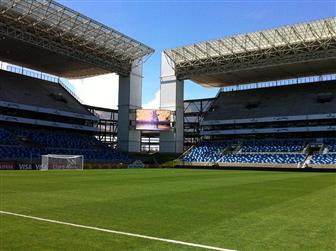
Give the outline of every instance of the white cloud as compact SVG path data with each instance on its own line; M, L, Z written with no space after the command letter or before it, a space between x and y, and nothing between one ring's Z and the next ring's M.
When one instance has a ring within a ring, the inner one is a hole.
M70 80L69 81L73 88L76 95L82 100L84 104L100 107L116 109L118 105L118 85L119 79L118 75L114 74L107 74L99 76L84 79Z
M143 105L143 108L150 109L159 109L160 105L160 90L158 90L155 94L155 95L154 99L150 100L147 104Z
M95 106L108 108L117 109L118 105L118 91L119 79L118 75L114 74L107 74L103 75L84 79L69 80L69 85L71 85L72 89L78 97L82 100L84 104ZM160 89L155 94L154 98L145 104L144 103L143 108L150 109L159 109L160 105Z

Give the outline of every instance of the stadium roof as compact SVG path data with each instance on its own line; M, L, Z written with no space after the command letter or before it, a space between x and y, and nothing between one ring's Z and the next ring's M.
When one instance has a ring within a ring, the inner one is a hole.
M131 69L132 63L143 59L155 51L151 48L119 32L68 8L52 0L0 0L0 58L1 60L60 76L70 78L76 78L97 75L105 73L114 72L123 75L128 75Z
M208 41L191 45L166 50L165 53L171 61L177 76L180 79L189 79L206 86L210 86L219 87L227 85L256 82L332 73L336 73L336 17L326 19L256 32L238 35L212 41Z

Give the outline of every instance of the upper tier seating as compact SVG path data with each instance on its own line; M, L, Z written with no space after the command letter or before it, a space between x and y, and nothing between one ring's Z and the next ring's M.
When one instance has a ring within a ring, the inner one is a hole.
M51 130L43 129L36 129L20 127L4 127L0 129L0 160L41 160L41 155L48 154L79 155L84 155L84 160L94 161L125 162L131 161L131 159L125 154L106 146L94 137L93 135L55 129Z
M336 101L336 86L335 81L325 81L327 82L312 83L296 85L282 86L270 88L266 88L228 92L222 92L218 97L213 104L213 111L209 111L206 115L204 120L225 120L270 117L288 116L316 114L322 114L335 113Z
M0 70L0 101L12 102L15 103L40 107L46 108L86 115L93 115L66 90L59 84L18 74Z

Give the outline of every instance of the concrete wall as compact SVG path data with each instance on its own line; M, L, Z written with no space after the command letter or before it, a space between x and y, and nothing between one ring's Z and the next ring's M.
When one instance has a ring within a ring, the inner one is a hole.
M165 132L160 132L160 152L169 153L183 153L184 131L184 80L178 80L175 75L175 72L172 66L172 62L162 52L161 59L161 68L160 91L160 109L173 111L175 115L175 126L171 131Z
M130 75L125 77L120 75L119 80L119 87L118 110L118 145L121 150L128 152L140 152L140 140L141 132L135 130L135 109L141 108L142 90L142 71L143 67L141 63L135 66L134 66Z

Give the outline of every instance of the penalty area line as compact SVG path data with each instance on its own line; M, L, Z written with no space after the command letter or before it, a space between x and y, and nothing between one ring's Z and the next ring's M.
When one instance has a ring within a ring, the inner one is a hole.
M211 250L226 251L234 251L236 250L226 249L224 248L205 245L200 244L181 241L175 240L156 237L138 234L120 231L90 226L66 222L55 220L43 218L32 216L21 214L5 211L0 210L0 214L15 216L25 218L51 223L63 225L92 230L109 233L127 236L131 236L132 237L145 239L152 240L169 243L187 246L205 249Z

